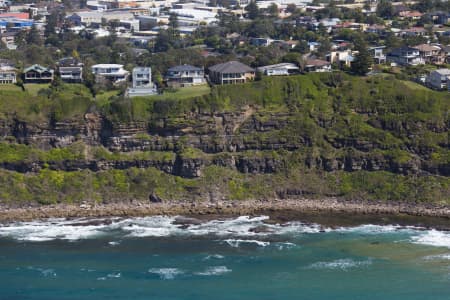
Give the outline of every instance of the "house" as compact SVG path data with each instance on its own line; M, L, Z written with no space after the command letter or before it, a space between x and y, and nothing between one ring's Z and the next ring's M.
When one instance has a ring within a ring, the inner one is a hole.
M392 50L387 56L387 61L390 62L400 65L404 66L407 65L415 65L424 64L425 62L420 56L420 52L418 49L406 46L398 48Z
M0 84L14 84L17 82L16 79L17 70L13 67L9 65L1 65L0 68Z
M427 31L425 28L421 27L410 27L412 28L405 29L400 31L400 35L403 37L412 37L425 36L427 35Z
M313 28L315 23L317 23L317 19L315 17L311 16L298 16L296 20L296 26L299 27L305 27L311 29Z
M430 72L430 73L427 77L427 82L429 86L437 90L450 89L450 69L440 69Z
M374 47L369 47L369 49L368 49L373 59L375 64L382 64L386 62L386 57L384 53L385 46L376 46Z
M82 73L83 67L81 66L75 66L71 67L59 67L59 74L61 78L62 81L70 83L81 83L83 79L82 77Z
M59 67L58 70L62 81L72 83L81 83L83 80L83 64L76 59L69 57L70 58L65 58L61 59L58 63Z
M273 43L274 40L273 40L269 38L250 38L250 43L251 45L259 47L260 46L268 46Z
M83 25L88 26L92 24L101 24L102 20L102 13L97 11L82 11L74 13L72 15L67 17L66 19L73 24L77 26Z
M306 72L330 72L331 70L331 63L327 61L318 59L310 58L308 58L305 63L304 70Z
M402 11L398 14L400 19L418 20L422 17L423 14L418 11L411 11L405 10L407 11Z
M17 48L16 39L16 35L19 33L17 32L4 32L0 34L0 39L5 45L8 50L16 50Z
M183 65L176 66L168 69L165 79L166 82L169 87L184 87L188 86L205 84L206 82L204 75L204 69L200 68L190 65L185 64Z
M385 35L386 33L386 26L382 25L374 24L375 25L368 26L365 30L365 32L370 33L381 35Z
M419 54L422 59L427 63L442 63L442 58L440 57L441 49L439 46L427 44L422 44L412 47L414 48L418 50L419 50Z
M429 14L430 19L436 24L440 24L442 25L449 24L450 22L450 14L449 12L437 11L438 12L433 12Z
M123 65L119 64L96 64L98 65L93 65L91 68L92 72L96 77L96 81L108 80L109 81L115 84L126 81L129 75L129 73L127 70L123 69Z
M338 51L332 51L328 54L327 55L327 61L338 64L340 66L345 66L350 67L352 62L354 61L354 54L349 48L348 50Z
M0 27L6 28L10 27L16 29L22 29L31 28L35 22L34 21L34 20L27 19L23 19L11 17L4 17L0 18Z
M263 74L268 76L287 75L297 74L301 71L300 70L298 66L292 63L281 63L279 64L271 65L260 67L257 68L257 71Z
M132 71L132 87L127 89L127 93L126 93L129 97L146 96L156 94L156 90L153 85L152 78L151 67L135 67Z
M54 77L54 70L52 69L47 68L37 64L36 64L24 69L24 82L27 83L49 83L53 81Z
M229 62L218 64L213 66L209 68L209 78L213 83L218 84L232 84L243 83L254 79L255 75L255 70L252 68L244 64L237 61L229 61Z

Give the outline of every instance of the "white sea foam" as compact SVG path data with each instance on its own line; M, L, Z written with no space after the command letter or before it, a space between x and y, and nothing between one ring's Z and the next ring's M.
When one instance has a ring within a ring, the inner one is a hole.
M194 275L205 276L217 276L225 274L230 272L233 271L225 266L211 266L213 267L208 267L203 271L194 273Z
M255 240L237 239L227 239L223 241L232 247L238 248L242 244L256 244L256 245L261 247L265 247L270 245L270 242Z
M57 239L73 241L81 239L97 238L103 236L112 235L119 240L109 242L110 246L115 246L125 238L142 237L191 236L214 236L227 242L230 246L237 247L243 243L253 243L263 247L269 245L265 237L298 235L298 234L326 232L334 231L344 233L381 234L399 232L408 234L407 240L417 243L450 247L450 234L437 231L420 231L416 228L391 225L365 225L347 228L341 228L334 230L315 224L307 224L300 222L291 222L283 224L266 224L267 216L252 217L248 216L243 216L232 219L214 220L180 226L177 217L157 216L148 217L121 219L116 218L110 219L106 222L102 219L78 219L74 220L54 219L46 221L32 222L23 222L0 226L0 237L9 237L19 240L39 242Z
M418 244L434 246L441 247L445 247L450 248L450 234L449 232L445 232L434 230L430 230L422 233L411 238L412 242Z
M352 227L342 227L336 230L336 231L344 233L349 233L372 234L378 234L398 232L403 232L407 233L409 232L411 233L416 231L420 228L411 226L389 225L381 225L365 224L367 225L363 225Z
M116 246L120 244L122 242L118 241L111 241L107 243L112 246Z
M204 258L203 260L207 261L205 260L219 259L223 259L224 257L223 255L215 254L211 255L209 255Z
M423 257L423 259L428 260L450 260L450 253L446 253L448 254L431 255Z
M34 267L31 266L26 269L37 271L44 277L56 277L57 275L54 269L48 268L49 269L44 268Z
M48 221L28 222L15 223L0 227L0 237L10 237L19 240L38 242L47 241L58 239L74 241L76 240L94 238L113 233L121 238L130 237L154 237L177 236L186 236L190 235L199 236L214 235L218 237L250 237L291 234L304 233L316 233L323 229L318 225L306 225L300 222L293 222L281 225L277 224L266 224L263 222L270 218L266 216L255 217L243 216L234 219L218 220L213 220L196 224L186 224L186 226L180 226L176 221L178 217L155 216L149 217L122 219L111 219L112 222L104 222L100 219L78 219L74 220L54 219ZM114 241L109 244L115 245Z
M71 240L76 240L86 238L90 238L99 236L105 233L103 230L107 225L87 225L79 224L80 220L76 221L69 221L58 219L42 222L26 222L11 224L7 226L0 226L0 236L9 237L19 240L38 242L54 240L54 239Z
M309 269L322 269L339 270L346 271L350 269L361 267L365 267L371 264L372 262L371 260L357 261L350 259L340 259L336 260L327 262L318 262L314 263L307 267Z
M278 250L290 249L296 247L297 247L297 245L293 243L289 242L283 242L281 243L276 243L276 248L277 246Z
M111 273L106 276L109 278L119 278L121 277L121 273L119 272L114 272L116 273Z
M177 268L152 268L148 270L148 273L154 274L159 276L161 279L166 280L173 280L177 276L184 274L184 271Z

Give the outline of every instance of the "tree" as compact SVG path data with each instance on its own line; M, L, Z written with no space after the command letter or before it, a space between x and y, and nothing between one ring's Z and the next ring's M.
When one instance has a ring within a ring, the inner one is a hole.
M71 54L74 59L78 61L80 58L80 56L77 50L75 49L74 48Z
M166 30L161 29L155 41L154 47L154 51L157 52L163 52L168 51L171 47L171 38L168 31Z
M33 25L28 33L26 37L26 43L29 45L42 45L42 43L43 43L41 38L40 33L35 25Z
M300 40L297 44L293 50L294 51L304 54L308 53L310 50L310 48L308 44L305 40Z
M291 13L292 13L296 12L297 8L297 6L295 4L291 3L289 4L288 4L286 8L286 12Z
M377 15L382 18L389 19L393 17L394 15L394 9L391 3L391 1L387 0L381 0L377 5Z
M56 29L58 21L58 14L55 10L55 12L52 12L47 18L47 22L45 28L45 36L48 37L51 35L56 33L55 29Z
M329 39L322 39L318 42L320 42L320 44L317 50L317 54L321 57L325 57L326 54L330 51L331 47L331 43Z
M258 18L260 14L259 9L256 3L256 1L251 1L245 8L248 14L248 18L254 20Z
M269 15L270 16L274 18L278 17L279 13L278 6L274 3L273 3L268 7L267 11Z
M367 44L365 40L361 37L360 37L355 40L355 48L358 52L359 53L355 56L355 60L352 63L351 68L352 72L358 75L365 75L370 69L372 65L373 61L373 60L368 50Z

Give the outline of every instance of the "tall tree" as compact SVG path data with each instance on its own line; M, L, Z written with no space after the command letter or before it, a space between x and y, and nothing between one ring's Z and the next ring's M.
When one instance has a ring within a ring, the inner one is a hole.
M268 7L267 12L269 15L269 16L274 18L278 17L279 13L278 7L277 4L273 3Z
M56 29L58 22L58 13L55 11L48 16L46 21L47 21L45 28L45 36L48 37L52 34L54 34L56 33Z
M248 17L253 20L258 18L260 14L259 9L256 3L256 1L251 1L245 8L248 14Z
M26 37L26 40L27 44L32 45L42 45L43 42L39 31L35 25L33 25L28 33Z
M382 0L378 2L376 11L377 15L378 16L382 18L389 19L393 17L394 15L394 8L390 0Z
M355 48L358 52L359 53L355 56L355 60L352 63L351 68L352 72L358 75L364 75L368 73L372 65L373 61L373 60L368 49L366 41L362 37L358 37L354 42L355 44Z

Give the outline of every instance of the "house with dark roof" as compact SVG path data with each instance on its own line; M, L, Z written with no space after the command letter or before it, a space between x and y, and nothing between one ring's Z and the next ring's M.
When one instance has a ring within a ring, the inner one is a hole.
M420 52L418 49L406 46L398 48L396 48L391 51L387 56L387 61L393 63L404 66L407 65L415 65L424 64L425 62L421 56L420 58Z
M61 59L58 63L58 68L59 74L61 78L64 82L75 83L81 83L83 79L83 63L76 59L71 57Z
M24 69L24 82L27 83L50 83L54 78L54 70L49 68L47 68L37 64L36 64Z
M209 78L211 82L222 85L225 84L231 84L244 83L248 81L253 80L255 76L255 70L252 68L244 64L237 61L229 61L229 62L218 64L213 66L209 68Z
M311 58L307 58L305 62L304 69L304 71L309 72L329 72L332 70L330 62L323 60Z
M206 82L204 75L204 69L190 65L185 64L169 68L165 77L165 81L168 87L183 87L197 85L205 84Z

